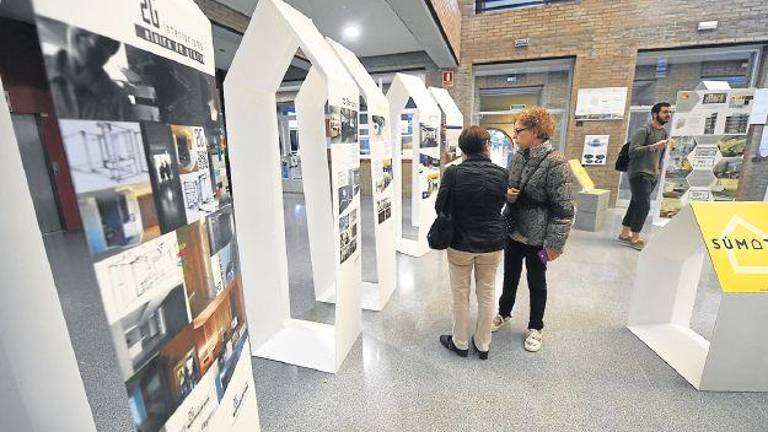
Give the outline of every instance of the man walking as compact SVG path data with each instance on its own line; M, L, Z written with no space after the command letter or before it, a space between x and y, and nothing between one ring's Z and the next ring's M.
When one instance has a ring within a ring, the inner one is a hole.
M631 137L629 151L629 164L627 172L631 191L631 200L625 216L622 223L623 227L619 240L625 244L638 250L642 250L645 245L645 241L640 238L640 234L651 207L651 194L656 185L662 166L665 151L669 142L664 125L670 121L672 116L671 104L665 102L661 102L654 105L651 110L652 118L651 122L635 131Z

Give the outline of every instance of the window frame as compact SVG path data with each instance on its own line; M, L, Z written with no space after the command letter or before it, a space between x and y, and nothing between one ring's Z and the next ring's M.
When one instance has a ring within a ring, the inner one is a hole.
M526 0L516 4L504 4L507 0L475 0L475 13L478 14L497 11L518 9L521 8L526 8L540 6L545 6L553 4L568 2L575 2L579 0Z

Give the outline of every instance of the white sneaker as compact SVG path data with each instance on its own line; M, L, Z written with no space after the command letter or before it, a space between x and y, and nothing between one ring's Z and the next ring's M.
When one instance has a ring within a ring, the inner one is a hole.
M493 332L495 332L500 329L510 324L511 322L511 317L503 317L500 315L496 315L493 320L491 330Z
M541 331L534 329L528 329L525 340L524 345L525 350L531 352L536 352L540 350L542 346L543 338Z

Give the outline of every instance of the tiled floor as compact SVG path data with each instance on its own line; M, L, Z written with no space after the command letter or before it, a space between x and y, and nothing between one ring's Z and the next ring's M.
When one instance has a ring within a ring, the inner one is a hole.
M522 336L527 319L528 294L521 288L513 326L495 334L489 361L458 357L439 346L437 336L450 330L450 300L445 253L434 251L419 259L398 255L398 288L384 312L363 312L364 331L337 374L328 374L255 358L253 362L263 431L448 431L469 430L576 431L737 431L768 432L768 394L700 393L693 388L624 327L638 252L613 242L621 214L613 212L607 227L601 233L573 232L565 255L549 267L550 292L543 351L532 355L522 349ZM130 431L130 419L123 386L117 374L114 352L91 270L72 270L72 262L87 251L81 239L69 236L52 236L45 241L58 278L58 288L90 400L100 431ZM333 306L314 302L301 195L286 195L285 203L291 279L291 310L294 317L332 323ZM719 297L708 270L698 296L692 327L706 336L710 335ZM375 269L368 246L364 246L363 263L364 275ZM363 240L370 246L372 225L364 223Z

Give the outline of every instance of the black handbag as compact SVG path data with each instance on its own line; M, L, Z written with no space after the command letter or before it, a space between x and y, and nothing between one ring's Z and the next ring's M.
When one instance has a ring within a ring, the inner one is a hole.
M447 196L441 207L437 211L437 216L430 229L427 235L428 244L431 249L440 250L444 250L451 246L453 239L454 229L453 210L455 174L456 167L446 169L445 179Z

